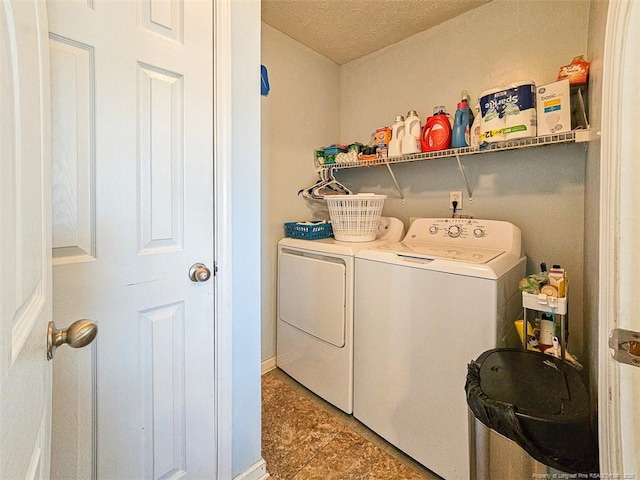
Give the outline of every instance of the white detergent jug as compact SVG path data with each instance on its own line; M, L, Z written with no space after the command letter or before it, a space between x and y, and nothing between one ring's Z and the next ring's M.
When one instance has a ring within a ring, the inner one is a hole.
M405 122L405 134L402 140L401 151L402 155L421 152L421 130L422 130L420 118L418 117L417 112L412 110L408 112Z
M398 156L402 154L401 147L402 142L406 132L405 125L404 116L397 116L394 123L392 127L392 132L391 139L389 143L388 152L388 156Z

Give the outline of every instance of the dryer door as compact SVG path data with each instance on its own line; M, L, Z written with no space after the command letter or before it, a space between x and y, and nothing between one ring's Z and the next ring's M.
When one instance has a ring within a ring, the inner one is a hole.
M283 249L280 253L279 260L278 302L279 319L315 337L338 347L345 346L345 319L346 265L342 258L310 253L296 250Z

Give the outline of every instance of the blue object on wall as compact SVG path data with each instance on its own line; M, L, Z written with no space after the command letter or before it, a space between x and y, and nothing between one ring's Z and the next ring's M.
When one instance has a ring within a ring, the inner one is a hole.
M261 95L265 96L269 93L270 89L268 74L267 68L263 65L261 65Z

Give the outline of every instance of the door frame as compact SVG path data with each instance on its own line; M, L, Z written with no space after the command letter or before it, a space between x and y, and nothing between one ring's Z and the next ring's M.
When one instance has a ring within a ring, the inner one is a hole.
M622 197L621 179L631 176L634 162L624 160L629 156L628 143L623 140L632 128L629 124L637 115L638 99L629 97L623 80L631 74L640 79L640 61L636 58L640 42L631 36L629 26L634 25L638 28L638 19L634 19L632 14L635 0L611 0L608 11L605 38L603 73L602 122L602 134L600 160L599 288L598 373L598 415L600 450L600 472L622 473L624 468L624 447L621 428L624 414L620 407L623 397L621 393L621 368L633 368L618 363L612 359L608 343L609 333L621 323L620 285L630 282L637 285L633 278L628 278L628 269L621 269L620 246L619 238L633 218L629 201Z
M213 19L213 51L214 83L213 87L214 137L214 268L216 272L214 288L214 311L215 361L216 403L215 408L217 448L217 479L232 479L232 270L232 212L231 208L232 186L232 88L231 2L226 0L214 0Z

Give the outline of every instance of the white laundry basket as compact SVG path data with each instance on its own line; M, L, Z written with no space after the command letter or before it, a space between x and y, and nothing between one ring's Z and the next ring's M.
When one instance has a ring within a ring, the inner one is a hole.
M372 241L376 239L384 202L387 196L366 193L354 195L325 195L332 224L335 239L340 241L355 242L363 242Z

